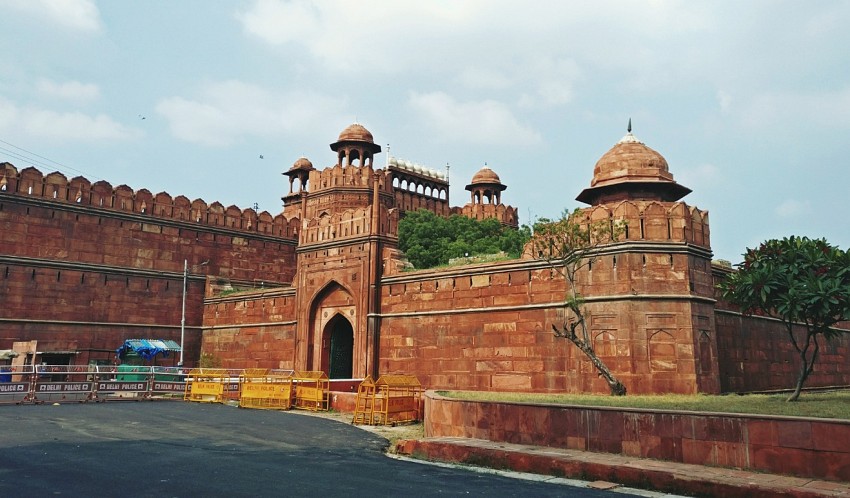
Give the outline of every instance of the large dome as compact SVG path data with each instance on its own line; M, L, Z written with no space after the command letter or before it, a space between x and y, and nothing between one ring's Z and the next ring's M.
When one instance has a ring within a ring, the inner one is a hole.
M363 141L371 143L374 143L373 135L364 127L358 123L354 123L343 130L339 135L338 142L349 141Z
M617 198L648 198L666 201L677 201L692 191L676 182L669 170L667 161L663 156L640 141L629 131L626 135L597 161L590 187L580 193L576 200L590 204L594 204Z
M594 176L591 183L592 187L608 185L622 181L673 181L673 176L669 172L667 161L661 154L642 143L629 133L599 159L594 168Z

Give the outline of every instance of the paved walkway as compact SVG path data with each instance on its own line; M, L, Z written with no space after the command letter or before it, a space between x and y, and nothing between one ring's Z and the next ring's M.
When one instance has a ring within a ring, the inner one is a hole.
M495 442L477 439L455 438L428 438L419 440L400 441L397 445L397 453L417 458L437 461L462 463L493 468L577 478L595 482L600 487L617 485L697 496L738 497L773 497L777 496L804 497L850 497L850 483L818 480L715 467L711 467L591 452Z

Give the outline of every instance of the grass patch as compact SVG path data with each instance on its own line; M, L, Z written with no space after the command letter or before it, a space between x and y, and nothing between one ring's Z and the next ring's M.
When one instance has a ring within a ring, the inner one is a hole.
M546 403L593 406L710 412L828 418L850 420L850 391L804 393L797 402L786 402L787 394L713 395L680 395L676 394L654 395L632 395L621 397L579 394L545 394L451 391L437 391L441 396L465 400L531 403Z
M408 267L402 269L402 272L413 272L423 270L438 270L477 264L515 260L519 259L519 256L514 256L503 253L496 254L480 255L451 259L448 263L436 265L425 268L416 268L412 266Z

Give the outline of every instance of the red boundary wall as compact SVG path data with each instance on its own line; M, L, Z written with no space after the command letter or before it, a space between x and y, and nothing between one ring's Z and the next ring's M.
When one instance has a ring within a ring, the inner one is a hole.
M806 418L663 411L599 407L472 401L445 398L428 391L425 396L425 437L462 437L504 442L618 454L693 464L727 467L850 482L850 421Z

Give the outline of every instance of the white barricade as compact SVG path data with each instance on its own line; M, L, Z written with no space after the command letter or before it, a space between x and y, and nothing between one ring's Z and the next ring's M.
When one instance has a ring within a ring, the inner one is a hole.
M35 365L32 402L37 403L64 401L74 401L83 402L93 399L94 383L90 367L86 365Z
M34 372L34 367L31 365L17 366L5 365L0 368L0 404L19 404L31 401L32 395Z

